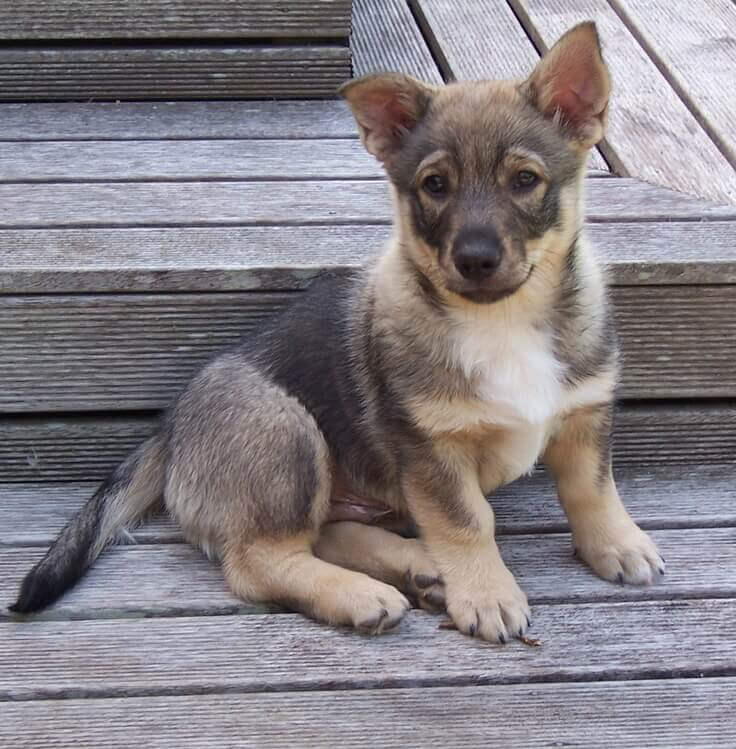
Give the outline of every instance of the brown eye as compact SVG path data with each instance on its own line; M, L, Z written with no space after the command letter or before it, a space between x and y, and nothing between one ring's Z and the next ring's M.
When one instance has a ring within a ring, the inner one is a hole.
M424 190L434 196L439 197L445 194L447 190L447 183L444 177L436 174L433 174L426 177L423 181L422 185Z
M537 174L529 170L520 170L514 175L513 186L518 189L529 189L537 185L540 180Z

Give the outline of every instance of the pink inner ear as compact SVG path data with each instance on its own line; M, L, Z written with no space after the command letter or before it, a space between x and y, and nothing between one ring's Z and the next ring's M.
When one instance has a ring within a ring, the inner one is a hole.
M587 121L593 113L591 104L586 102L584 98L571 88L565 88L556 92L551 102L553 110L559 109L563 114L566 120L575 127L579 127Z
M381 91L373 94L366 106L368 125L371 129L375 129L386 135L392 135L410 128L414 124L411 114L407 111L407 107L400 94L394 91Z

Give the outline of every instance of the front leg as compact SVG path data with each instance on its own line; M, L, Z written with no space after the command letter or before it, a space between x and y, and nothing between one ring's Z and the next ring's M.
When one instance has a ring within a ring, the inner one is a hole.
M459 631L493 642L506 642L510 637L523 636L530 623L530 612L527 599L503 561L494 539L494 518L492 510L479 485L477 467L461 455L454 455L450 449L441 460L429 453L413 461L404 477L403 486L409 508L420 531L420 535L444 582L447 612Z
M606 580L636 584L650 584L664 573L665 565L652 540L632 520L621 501L612 475L610 442L613 418L613 403L579 409L567 417L545 451L544 461L555 477L560 502L567 516L577 554L598 574Z

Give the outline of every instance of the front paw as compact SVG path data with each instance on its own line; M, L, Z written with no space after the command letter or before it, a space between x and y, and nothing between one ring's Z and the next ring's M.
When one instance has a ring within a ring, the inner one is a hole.
M511 573L503 566L494 566L480 574L469 574L456 580L447 580L445 588L447 603L447 612L458 630L468 635L482 638L487 641L504 643L513 637L522 637L530 625L530 611L526 596L517 584Z
M657 581L665 572L665 563L652 539L634 523L630 522L616 528L598 527L594 533L579 534L574 540L577 555L585 561L600 577L610 581L639 585L648 585Z

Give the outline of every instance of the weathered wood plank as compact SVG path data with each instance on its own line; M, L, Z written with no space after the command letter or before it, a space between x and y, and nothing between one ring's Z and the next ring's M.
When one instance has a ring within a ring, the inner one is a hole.
M0 48L0 101L57 100L177 99L196 98L328 98L333 96L339 85L350 77L350 54L347 46L302 46L162 47L100 46L93 47Z
M664 75L670 81L704 128L733 166L736 166L736 138L733 127L736 111L733 97L725 94L732 89L736 22L736 8L731 0L693 0L673 14L671 4L663 0L655 0L644 3L627 0L612 0L612 5L626 21L634 34L653 58Z
M305 37L348 37L350 26L350 0L290 0L288 8L269 0L199 0L195 2L176 0L86 0L81 8L77 0L55 0L54 4L40 4L35 0L20 0L0 6L0 39L19 41L61 39L77 40L100 39L201 39Z
M629 512L640 526L647 529L736 526L736 506L733 500L733 465L623 466L616 471L617 486ZM45 545L50 543L73 515L93 493L98 485L93 483L71 484L0 484L0 545ZM557 501L552 479L541 470L493 493L491 498L498 534L566 532L567 524ZM176 524L163 514L156 514L132 531L132 535L139 544L182 542L181 534Z
M602 145L602 152L615 172L636 177L719 202L736 203L736 172L699 124L697 120L680 99L626 26L606 0L511 0L511 5L539 49L546 49L565 31L578 22L595 19L602 41L604 54L612 73L614 83L607 137ZM672 154L681 154L680 158L672 158Z
M273 315L283 310L295 295L275 292L204 294L106 295L0 295L0 338L3 342L3 366L0 370L0 412L13 413L152 409L166 407L202 363L257 330ZM620 398L732 397L736 392L736 285L712 286L657 286L613 287L612 296L624 361Z
M384 177L384 170L374 157L368 154L357 139L312 139L283 140L269 139L240 139L145 141L26 142L5 144L0 153L0 183L31 182L148 181L165 180L180 181L209 179L232 180L293 180L376 179Z
M90 481L102 479L133 449L155 430L158 418L151 416L89 416L30 417L0 418L0 476L3 482L26 482ZM645 405L621 408L617 421L614 454L616 465L663 465L695 463L733 465L736 461L736 407L717 404L694 406L688 404L655 406Z
M413 611L395 633L369 638L312 623L298 616L261 616L70 622L3 623L0 627L4 647L0 653L0 696L10 699L176 694L198 691L241 691L304 690L439 685L475 685L546 681L726 675L736 673L736 600L714 600L631 604L538 606L533 631L544 643L537 649L515 642L498 647L438 628L438 618Z
M91 140L229 138L358 138L353 118L341 100L309 101L202 101L63 103L0 103L0 120L3 124L0 140L38 141L43 140Z
M43 293L106 292L288 290L304 289L318 269L343 270L369 263L391 234L386 225L276 226L182 228L19 230L0 230L0 293ZM591 223L586 232L606 266L613 285L736 284L736 222L693 222Z
M0 185L0 228L122 227L215 225L389 223L391 216L386 185L379 181L331 180L327 181L229 182L218 181L173 183L125 183ZM587 187L587 218L591 221L736 219L736 206L714 205L668 189L629 179L589 179Z
M195 749L214 744L256 748L283 747L286 736L303 747L321 748L328 746L363 749L368 735L372 744L390 749L438 745L462 749L490 746L521 746L538 749L560 746L608 749L614 745L623 749L688 747L694 749L734 746L736 739L731 706L736 698L736 678L584 683L520 684L457 688L366 690L267 694L199 694L191 696L7 702L0 705L0 740L5 746L119 748L137 744L153 749ZM264 716L278 715L277 721L264 720Z
M598 579L581 561L573 558L570 534L499 535L498 542L503 557L534 605L571 602L605 602L727 597L736 597L736 528L709 528L703 529L654 530L651 534L667 561L667 575L653 587L623 586ZM57 603L37 616L46 620L148 616L227 614L237 611L247 613L262 609L233 597L227 589L220 569L189 545L172 543L157 545L114 546L102 555L84 579ZM0 602L6 606L15 599L21 579L43 555L45 547L1 547L0 555ZM0 608L0 619L10 615Z
M357 139L341 139L237 140L111 141L16 143L5 144L0 152L0 182L175 180L180 181L203 179L280 180L378 179L385 174L377 160L368 154Z
M441 84L443 79L409 9L406 0L353 0L353 28L350 40L354 75L359 76L382 71L402 72L433 84Z
M465 0L460 8L455 0L411 0L411 4L432 44L432 49L448 80L493 79L525 79L539 60L539 54L507 4L489 0ZM597 149L590 154L589 168L608 171L608 165Z

